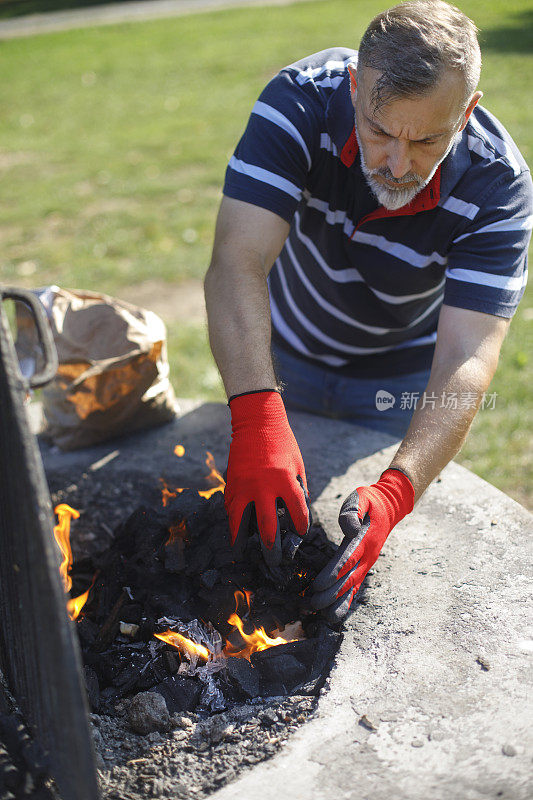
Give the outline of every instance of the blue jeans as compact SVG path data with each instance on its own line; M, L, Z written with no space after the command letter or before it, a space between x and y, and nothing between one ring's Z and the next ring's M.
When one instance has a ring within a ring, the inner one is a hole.
M342 376L329 369L296 357L274 344L272 350L277 377L284 387L283 396L287 408L349 421L403 438L407 430L414 408L412 395L422 397L429 378L429 370L381 378L359 378Z

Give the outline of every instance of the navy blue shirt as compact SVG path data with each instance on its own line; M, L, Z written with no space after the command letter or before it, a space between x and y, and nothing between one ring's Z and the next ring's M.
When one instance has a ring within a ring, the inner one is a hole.
M394 212L379 206L362 173L349 88L348 63L357 63L357 51L337 48L320 52L283 69L263 90L227 169L223 194L273 211L291 224L289 236L269 275L273 337L282 347L330 368L361 376L400 374L429 368L434 348L438 317L443 304L511 318L523 293L527 276L527 250L532 224L532 185L528 168L506 129L486 110L478 106L429 184L406 206Z

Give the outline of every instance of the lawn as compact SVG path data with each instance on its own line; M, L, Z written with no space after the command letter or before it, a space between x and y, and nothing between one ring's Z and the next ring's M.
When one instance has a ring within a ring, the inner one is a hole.
M166 20L79 30L0 42L0 195L1 281L30 287L50 283L135 296L137 286L149 279L164 288L202 278L208 263L214 223L226 163L246 122L248 112L265 82L282 66L306 54L336 44L356 47L367 21L387 4L368 0L329 0L284 7L239 9ZM458 460L530 507L533 479L531 417L533 295L530 289L514 319L491 390L497 393L496 409L482 411ZM482 30L484 104L502 120L529 161L533 156L533 113L526 99L533 76L532 5L518 0L466 0L460 4ZM188 322L186 310L179 303L165 310L173 379L178 395L222 399L222 389L208 349L204 324Z

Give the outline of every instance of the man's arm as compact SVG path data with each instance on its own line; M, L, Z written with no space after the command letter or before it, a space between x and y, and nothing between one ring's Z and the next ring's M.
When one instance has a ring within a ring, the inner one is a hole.
M437 397L434 409L430 403L419 402L406 435L393 459L390 468L403 470L409 477L415 489L415 503L431 482L461 448L481 401L483 393L487 390L496 369L501 346L509 325L509 319L444 305L441 310L438 327L437 340L426 396ZM454 392L459 399L456 409L442 407L441 398L449 397ZM476 403L463 408L460 401L461 393L475 393Z
M282 398L278 391L271 358L271 325L267 275L282 247L289 231L288 223L270 211L224 196L218 217L212 261L205 282L205 290L211 348L226 387L232 418L232 439L228 462L225 504L228 515L231 543L238 548L247 538L253 508L256 515L264 557L273 567L281 561L281 542L277 510L278 498L284 501L297 534L304 536L309 526L305 469L299 448L288 422Z
M339 515L339 523L345 536L334 557L315 579L311 601L316 609L327 609L326 616L333 622L340 622L345 616L368 571L376 561L387 537L396 524L408 514L429 484L460 449L477 410L483 394L489 386L497 365L500 348L509 323L507 319L444 305L439 320L436 349L425 395L438 398L433 409L431 403L421 403L414 414L408 431L389 467L375 484L356 488L344 502ZM440 398L452 392L459 397L466 392L477 398L471 407L462 407L459 401L457 409L440 408Z
M271 358L271 328L269 298L266 278L285 241L289 231L289 224L272 212L250 204L224 197L221 204L217 222L212 260L205 279L205 292L211 348L221 374L228 397L261 389L275 389L277 385Z

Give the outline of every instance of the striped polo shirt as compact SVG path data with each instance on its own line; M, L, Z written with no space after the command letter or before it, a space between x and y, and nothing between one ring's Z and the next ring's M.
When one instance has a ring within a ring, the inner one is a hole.
M478 105L430 183L406 206L394 212L379 206L362 173L349 88L348 63L357 63L357 51L335 48L320 52L284 68L266 87L253 108L248 125L228 165L223 194L270 210L290 223L290 234L269 275L273 339L283 348L332 369L364 377L400 374L429 368L435 344L438 316L443 304L511 318L524 291L527 275L527 250L532 224L532 185L528 168L506 129L489 112Z

